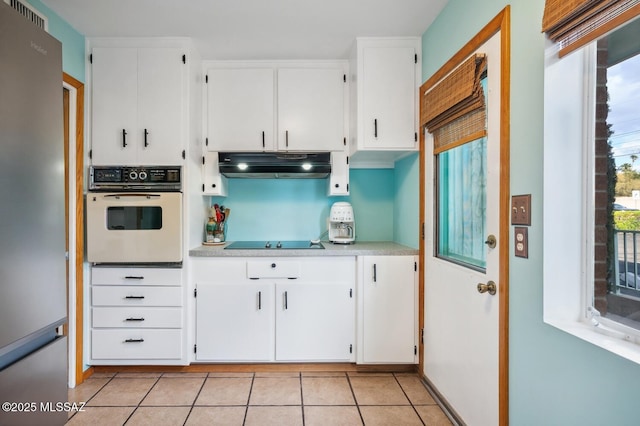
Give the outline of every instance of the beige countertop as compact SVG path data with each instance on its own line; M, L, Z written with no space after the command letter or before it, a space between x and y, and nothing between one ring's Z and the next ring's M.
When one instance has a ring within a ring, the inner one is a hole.
M318 256L355 256L378 255L418 255L419 250L393 242L363 241L358 241L352 244L334 244L323 240L324 249L241 249L225 250L224 248L232 242L227 242L221 245L209 246L204 245L194 248L189 251L189 255L193 257L286 257L305 256L309 257Z

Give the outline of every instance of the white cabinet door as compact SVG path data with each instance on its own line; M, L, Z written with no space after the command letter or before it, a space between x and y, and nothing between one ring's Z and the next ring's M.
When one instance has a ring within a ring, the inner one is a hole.
M417 287L416 256L365 256L359 259L362 304L361 323L361 344L358 361L365 363L415 363L417 359L416 351L417 339Z
M355 315L353 289L348 283L311 283L296 282L292 283L277 283L276 288L276 361L348 361L352 359Z
M364 149L413 149L417 146L416 137L416 94L417 96L415 54L417 53L413 47L368 47L363 50L362 99L362 124Z
M277 149L285 151L316 151L320 150L339 151L344 150L345 127L344 114L345 84L343 68L278 68L278 138Z
M92 79L91 83L92 97L91 103L92 129L91 134L92 164L110 165L131 164L136 157L136 145L132 141L137 131L137 48L114 48L102 47L92 49Z
M274 80L274 68L213 68L208 70L207 94L208 102L208 149L212 151L255 151L272 150L274 145L274 101L275 97Z
M183 51L177 48L94 47L92 51L92 102L91 106L92 128L92 165L169 165L181 163L184 143L184 107L185 103Z
M185 70L185 66L182 61L183 51L177 48L147 48L138 50L138 134L133 139L137 144L139 163L153 165L180 164L182 160L184 125L184 105L183 74Z
M274 304L273 285L241 283L225 284L197 283L196 314L196 340L197 346L196 359L200 361L272 361L274 349L274 319L273 310Z

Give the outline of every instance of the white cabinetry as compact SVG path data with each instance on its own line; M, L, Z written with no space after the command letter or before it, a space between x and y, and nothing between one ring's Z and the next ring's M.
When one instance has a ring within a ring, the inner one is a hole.
M348 99L348 85L345 81L349 63L345 61L299 61L266 62L225 61L208 63L207 72L207 149L214 152L235 151L344 151L347 133Z
M184 146L185 122L184 116L186 93L185 87L186 69L186 49L174 47L129 47L100 45L91 48L91 157L93 165L165 165L182 164Z
M345 78L346 69L342 67L325 67L319 68L295 67L280 67L278 73L278 149L285 151L342 151L346 148L344 143L346 136L344 107L347 94Z
M262 67L256 66L243 68L232 67L211 68L207 71L208 133L208 146L211 151L253 151L274 150L274 133L275 69L268 66Z
M421 43L419 38L409 37L407 38L357 38L351 58L352 86L351 137L351 151L386 151L395 152L398 157L402 152L418 150L418 92L421 76L421 67L419 55ZM388 158L394 159L393 154L387 153Z
M358 256L358 325L358 363L370 364L379 363L417 363L418 358L417 353L417 287L417 256Z
M355 321L355 258L351 257L328 258L228 258L207 259L191 258L192 276L196 291L196 360L229 362L250 361L354 361Z
M92 267L91 290L91 346L90 365L112 365L171 364L182 365L186 364L186 346L184 328L184 291L181 282L182 270L177 268L124 268Z

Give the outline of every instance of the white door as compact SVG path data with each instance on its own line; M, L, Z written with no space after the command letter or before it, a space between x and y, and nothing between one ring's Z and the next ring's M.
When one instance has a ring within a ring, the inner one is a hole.
M344 149L344 139L345 135L344 122L344 102L345 92L344 71L340 68L279 68L278 76L278 149L289 151L340 151Z
M274 310L273 284L243 284L239 283L225 284L198 283L196 303L196 342L197 346L196 359L200 361L272 361L274 350Z
M433 156L433 141L430 134L426 134L425 188L434 188L435 194L428 192L426 197L425 216L426 220L424 298L424 374L468 425L497 425L499 416L499 289L499 245L492 249L485 242L491 234L499 241L509 236L499 234L500 150L500 36L498 32L477 51L487 55L488 70L485 88L487 99L487 137L451 149L437 156ZM479 292L477 284L487 284L491 281L496 284L498 292L494 295Z
M208 70L207 96L208 108L207 118L209 143L208 149L212 151L260 151L273 149L274 119L274 99L275 93L273 68L221 68Z
M352 361L355 339L355 309L353 289L347 282L338 283L321 282L317 283L304 283L276 284L276 361Z
M363 279L362 298L362 328L361 357L360 362L367 363L415 363L417 359L416 350L417 329L416 306L416 258L412 256L362 256L361 271Z
M91 100L92 134L92 165L136 164L136 149L133 139L136 133L137 121L137 49L133 48L93 48L92 53L92 62L91 66L92 76L91 86L92 94Z
M416 147L415 134L416 128L415 117L416 100L415 77L416 72L415 55L417 53L413 47L372 47L364 48L363 57L364 64L363 83L363 117L364 142L366 148L411 149Z
M138 50L138 124L136 130L137 134L132 139L138 153L138 164L158 165L175 164L181 164L182 160L184 125L184 105L183 74L187 66L182 62L183 49L175 48L147 48Z

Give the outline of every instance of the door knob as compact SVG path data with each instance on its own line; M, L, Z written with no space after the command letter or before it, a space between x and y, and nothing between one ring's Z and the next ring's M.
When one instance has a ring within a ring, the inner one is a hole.
M484 293L488 292L491 296L496 294L496 286L495 282L489 280L486 284L482 283L477 284L477 289L479 293Z
M486 245L490 248L495 248L497 243L497 240L495 236L491 234L491 235L488 236L486 241L485 242Z

